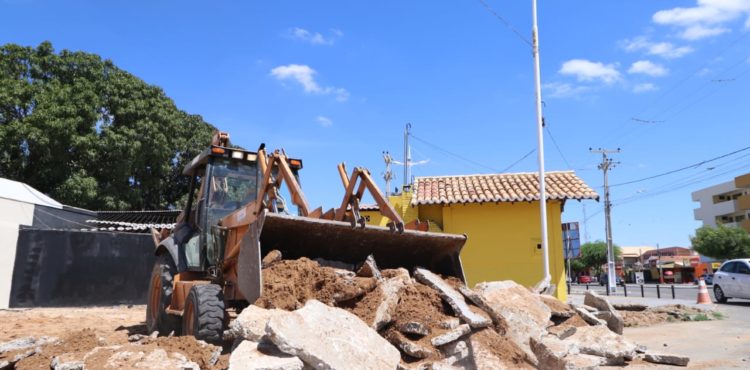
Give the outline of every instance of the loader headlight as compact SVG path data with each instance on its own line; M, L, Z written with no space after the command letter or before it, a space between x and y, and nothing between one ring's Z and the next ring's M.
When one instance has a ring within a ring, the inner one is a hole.
M241 160L243 158L244 154L243 152L235 151L233 151L231 157L234 159L239 159Z
M249 161L256 161L257 159L257 155L255 154L249 153L251 154L247 154L247 158L245 158Z

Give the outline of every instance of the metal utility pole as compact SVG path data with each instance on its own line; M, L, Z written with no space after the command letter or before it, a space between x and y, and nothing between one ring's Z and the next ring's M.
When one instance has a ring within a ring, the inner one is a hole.
M405 126L404 135L404 175L403 186L404 190L409 186L410 182L410 173L409 173L411 165L411 156L409 144L409 139L411 127L411 123L407 123Z
M544 160L543 123L542 107L540 66L537 18L537 0L532 0L532 50L534 61L534 66L536 101L536 124L537 128L539 175L539 191L541 235L541 241L543 256L543 280L537 289L546 289L550 286L551 278L549 264L547 217Z
M606 156L611 153L619 153L620 149L613 150L601 149L594 150L590 149L592 153L602 154L602 161L597 168L603 171L604 179L605 207L605 225L607 249L608 271L608 291L612 293L616 292L616 279L615 275L616 271L615 262L615 255L613 247L610 215L611 209L611 203L609 197L608 171L616 166L620 162L616 162Z
M663 270L661 262L661 255L659 245L659 243L657 243L657 253L658 257L657 264L659 272L659 283L664 285Z
M393 163L393 159L388 151L383 151L383 158L385 162L385 172L383 173L383 177L385 181L385 197L389 197L390 193L391 186L391 182L393 175L391 169L391 163Z

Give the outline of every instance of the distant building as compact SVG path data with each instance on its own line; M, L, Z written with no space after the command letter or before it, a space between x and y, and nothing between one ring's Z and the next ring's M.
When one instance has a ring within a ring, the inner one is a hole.
M750 173L737 177L730 181L699 190L692 193L692 200L696 202L700 202L700 207L694 210L694 216L696 220L702 221L703 226L710 226L714 227L720 224L727 226L732 226L741 227L750 232Z
M621 249L621 256L623 263L623 267L626 269L634 269L638 267L643 268L645 265L644 261L641 258L643 254L649 251L655 250L657 248L654 246L622 246Z

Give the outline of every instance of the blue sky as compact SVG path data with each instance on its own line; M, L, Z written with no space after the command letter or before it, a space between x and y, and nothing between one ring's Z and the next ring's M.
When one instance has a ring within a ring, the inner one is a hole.
M337 206L343 191L335 167L338 162L368 167L378 179L383 171L382 150L401 158L404 123L413 123L413 159L429 161L413 168L415 176L486 173L505 169L536 147L532 58L529 45L531 22L531 1L484 0L511 28L497 18L479 0L441 1L224 2L221 6L194 1L48 2L29 0L1 0L0 42L32 45L48 39L58 49L82 50L99 54L150 83L162 87L181 109L197 114L231 134L234 142L252 149L262 142L304 159L303 185L311 205ZM609 181L616 184L672 170L748 146L748 83L750 75L750 0L653 1L649 0L587 1L540 1L539 19L544 110L546 121L546 165L548 170L574 169L592 187L602 186L602 173L595 168L601 157L588 152L589 147L622 148ZM694 220L690 192L750 171L750 150L724 159L656 179L612 188L614 240L621 245L689 245L689 237L700 224ZM604 238L602 203L586 202L586 233L591 240ZM583 221L583 203L568 202L563 217L565 221ZM535 153L512 167L511 172L537 171ZM401 170L396 168L396 185L401 183ZM446 150L472 162L446 154Z

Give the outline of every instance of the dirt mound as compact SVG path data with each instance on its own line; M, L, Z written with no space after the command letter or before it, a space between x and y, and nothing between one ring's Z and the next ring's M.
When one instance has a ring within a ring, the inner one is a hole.
M254 304L267 309L274 308L292 310L301 308L307 300L312 299L318 300L329 305L334 305L339 302L344 302L360 296L376 287L376 282L374 278L351 277L345 278L334 268L320 266L318 263L307 258L301 258L297 260L282 260L262 270L263 284L263 294Z
M668 322L691 321L704 321L716 319L714 313L711 311L678 304L676 305L668 305L650 308L643 311L619 311L622 316L626 327L649 326Z

